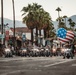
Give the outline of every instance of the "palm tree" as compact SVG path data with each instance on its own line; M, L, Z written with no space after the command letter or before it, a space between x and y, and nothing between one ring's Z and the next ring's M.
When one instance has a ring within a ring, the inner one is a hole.
M34 13L33 17L35 21L34 24L35 24L36 32L36 36L35 34L36 38L35 40L36 40L35 44L38 45L38 29L39 25L38 20L39 16L38 18L39 15L38 15L40 11L38 10L41 10L41 5L36 4L38 3L33 3L33 13L34 11L33 15Z
M65 23L64 22L60 22L60 28L66 28L65 25Z
M59 6L56 10L57 12L58 10L58 17L60 17L59 11L60 13L61 10Z
M70 18L68 20L69 22L70 28L71 30L72 19Z
M29 14L23 18L23 23L26 23L27 27L31 30L31 42L33 46L33 32L34 26L34 22L32 18L32 16L33 15Z
M67 16L65 14L63 17L65 21L65 28L66 26L66 20Z
M63 17L59 17L55 20L58 21L59 21L58 28L62 27L61 26L61 22L63 21Z
M47 35L48 38L53 37L53 30L54 28L53 23L50 22L49 25L46 30L48 32Z
M23 7L22 11L24 11L24 13L22 15L26 15L23 19L23 23L25 23L25 21L28 28L31 29L31 40L33 45L33 29L36 28L36 37L38 37L38 32L37 31L38 29L37 30L38 26L37 26L37 18L36 17L37 17L37 10L41 8L41 5L37 5L37 3L33 3L33 5L30 4L28 4L28 6L27 7ZM27 15L26 14L27 14Z
M76 22L72 22L71 25L73 31L74 31L75 23Z
M30 4L28 4L28 6L27 7L23 7L22 11L24 11L24 13L22 15L26 15L25 17L23 17L23 23L26 23L27 27L31 29L33 29L36 28L36 38L38 37L38 30L39 30L40 34L41 35L41 31L43 29L46 30L48 27L51 21L51 18L48 12L46 12L43 8L41 8L41 5L38 5L39 4L33 3L33 5ZM36 43L37 43L37 39L36 39ZM33 37L33 34L31 38ZM33 40L33 39L30 39ZM27 14L27 15L26 14Z
M74 21L70 18L67 20L69 21L70 29L72 29L74 32L74 28L76 24L74 23L76 22L72 22Z
M46 31L49 26L50 22L51 22L51 18L48 12L44 11L43 11L41 15L40 24L39 28L40 26L44 31L44 38L48 37L47 36L46 34L48 33Z
M60 13L59 13L61 10L59 7L55 10L58 11L58 19L60 17ZM59 20L59 26L60 24L60 18Z

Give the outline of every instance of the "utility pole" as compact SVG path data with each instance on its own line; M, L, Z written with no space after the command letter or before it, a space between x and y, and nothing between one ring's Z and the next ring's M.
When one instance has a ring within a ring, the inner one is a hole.
M15 11L14 0L12 0L13 12L13 24L14 30L13 34L14 38L14 45L13 43L14 47L14 51L15 49Z
M1 41L3 45L3 24L4 26L3 17L3 0L1 0L1 28L2 32L1 30L2 38L2 40Z

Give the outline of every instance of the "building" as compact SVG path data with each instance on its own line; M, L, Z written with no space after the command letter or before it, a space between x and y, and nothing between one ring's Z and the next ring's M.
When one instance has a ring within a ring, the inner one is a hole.
M27 42L27 40L31 40L31 31L27 27L17 27L17 28L15 28L15 38L16 38L16 45L20 47L23 45L23 43L26 43ZM12 30L10 31L10 34L12 34L12 32L14 32L14 29L12 28L9 29ZM13 36L12 35L9 35L10 36L10 40L12 40L13 41ZM27 39L23 40L24 38L23 38L23 34L25 34L25 37ZM11 43L13 43L12 41ZM11 32L11 31L13 31ZM11 36L12 36L12 37Z

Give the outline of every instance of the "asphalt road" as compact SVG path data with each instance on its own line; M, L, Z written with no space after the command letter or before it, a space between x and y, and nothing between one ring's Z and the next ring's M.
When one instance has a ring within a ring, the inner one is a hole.
M0 75L76 75L76 57L75 55L74 59L63 59L63 58L59 56L57 57L20 57L6 58L0 58Z

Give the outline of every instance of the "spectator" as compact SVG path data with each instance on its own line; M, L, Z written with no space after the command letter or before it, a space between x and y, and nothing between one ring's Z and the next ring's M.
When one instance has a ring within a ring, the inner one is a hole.
M75 48L74 44L71 44L71 50L74 57L74 52Z

